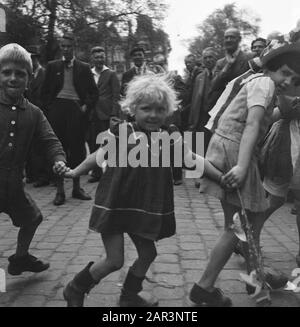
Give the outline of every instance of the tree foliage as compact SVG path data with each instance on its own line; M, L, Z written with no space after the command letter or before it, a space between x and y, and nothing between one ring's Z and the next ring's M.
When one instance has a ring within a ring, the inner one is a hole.
M223 56L222 44L223 46L224 31L229 27L237 27L243 36L251 36L256 37L259 29L260 18L253 16L248 10L238 10L235 3L225 5L222 9L217 9L205 19L203 23L198 25L197 28L199 32L199 36L198 36L190 42L189 50L194 54L199 56L206 47L214 47L220 56Z
M101 43L107 44L107 40L120 43L120 37L124 36L128 38L130 44L137 26L137 20L140 15L148 15L152 20L154 29L158 29L165 15L167 7L163 1L149 0L5 0L5 4L9 12L13 18L8 20L8 32L10 42L17 42L23 45L33 42L44 44L46 53L46 60L53 59L57 54L57 38L66 31L73 31L78 38L78 42L82 52L87 52L90 46Z

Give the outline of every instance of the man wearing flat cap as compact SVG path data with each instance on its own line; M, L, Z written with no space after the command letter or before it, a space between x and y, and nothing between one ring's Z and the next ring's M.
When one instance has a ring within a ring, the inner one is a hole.
M134 66L124 73L122 77L121 85L121 89L120 93L124 96L126 92L126 88L128 83L136 76L145 74L149 72L150 72L145 62L145 51L143 47L137 46L131 50L130 55L131 58L134 64Z
M63 56L62 59L49 62L46 68L46 74L42 89L42 98L48 111L48 117L53 129L61 142L67 155L68 166L73 169L84 160L86 156L85 143L85 136L89 113L96 103L98 98L98 89L94 79L89 65L76 59L74 55L75 39L71 33L68 33L63 36L60 44ZM57 192L54 201L54 205L64 205L65 199L64 182L63 177L59 177L57 181ZM83 200L90 200L91 198L80 186L80 180L77 178L73 180L73 188L72 197Z

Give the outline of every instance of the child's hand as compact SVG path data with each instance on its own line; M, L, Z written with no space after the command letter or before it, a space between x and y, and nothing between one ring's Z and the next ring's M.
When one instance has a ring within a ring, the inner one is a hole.
M229 192L235 191L234 190L234 188L229 184L225 182L225 175L223 175L220 179L220 184L222 188Z
M224 183L232 188L237 188L241 186L246 176L247 171L239 166L237 165L236 165L226 174L224 175L223 180L224 178Z
M54 173L60 175L60 176L64 174L69 168L67 167L63 161L58 161L54 163L53 169Z
M73 170L69 168L66 169L68 170L64 173L64 177L67 178L75 178L74 170Z

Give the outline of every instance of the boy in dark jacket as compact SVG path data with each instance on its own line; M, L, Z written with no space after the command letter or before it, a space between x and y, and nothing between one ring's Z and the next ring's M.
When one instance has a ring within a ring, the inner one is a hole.
M54 172L59 173L65 171L65 155L61 145L41 110L26 99L23 95L32 74L32 63L30 55L26 50L17 44L8 44L0 49L0 212L4 212L9 215L14 225L20 228L18 235L16 253L8 258L9 262L8 273L12 275L20 275L23 271L40 272L49 268L49 264L45 263L28 253L29 247L36 230L43 218L41 212L29 195L24 191L23 178L24 165L33 141L37 142L53 166Z

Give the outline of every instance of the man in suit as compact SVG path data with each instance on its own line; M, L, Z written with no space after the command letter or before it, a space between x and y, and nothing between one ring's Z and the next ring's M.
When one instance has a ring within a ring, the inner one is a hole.
M126 92L126 87L127 85L135 76L145 74L151 71L147 66L145 62L145 51L143 47L137 46L131 50L130 55L131 58L134 64L134 66L124 73L122 77L121 86L121 90L120 92L122 96L124 96Z
M204 132L204 153L205 155L211 136L210 131L205 128L205 126L210 117L209 112L209 98L208 96L210 91L212 80L214 76L214 68L216 64L216 54L213 48L210 47L203 50L202 57L203 71L196 76L193 87L192 94L191 107L188 120L189 130L193 132L193 151L197 152L195 147L196 137L196 132ZM195 181L195 185L198 189L200 185L198 180ZM199 155L203 155L203 153L198 153Z
M180 129L185 132L188 128L188 121L190 113L191 107L192 96L193 88L195 81L196 76L204 69L195 64L197 63L195 55L191 54L190 54L185 57L185 61L186 71L187 72L186 77L184 81L185 82L185 86L183 92L179 95L182 100L181 124Z
M26 96L29 100L32 103L41 108L43 104L41 100L41 87L43 83L45 76L45 68L41 66L40 61L40 52L38 46L29 46L27 49L31 56L33 68L33 75L28 88L26 92Z
M215 76L212 82L211 91L209 96L210 100L210 109L214 106L217 101L219 97L225 89L226 85L232 80L245 72L250 69L248 62L252 57L252 54L248 54L244 52L240 49L239 45L241 41L241 36L239 30L236 28L231 27L226 30L224 35L224 39L225 57L218 60L216 64L215 71Z
M204 69L195 79L192 95L191 111L189 117L189 130L196 132L205 132L205 152L208 145L210 139L210 135L209 131L204 128L210 117L208 111L209 113L209 99L208 97L211 86L212 80L214 76L214 68L216 64L216 54L213 48L209 48L203 49L202 58Z
M95 107L92 109L90 119L90 137L89 144L91 152L96 151L98 147L96 143L96 139L98 134L109 129L110 116L119 116L120 107L118 102L120 98L120 84L116 72L108 68L105 64L105 53L104 48L97 46L91 49L91 58L93 66L92 72L99 91L99 97ZM97 167L92 171L92 176L88 181L92 183L99 181L102 174L101 168Z
M63 59L49 62L46 68L45 80L42 89L42 99L48 112L48 118L56 134L60 140L67 155L68 166L73 169L84 160L86 156L85 143L85 136L88 120L89 113L95 104L98 98L98 89L94 79L89 65L78 60L74 56L74 52L75 40L73 35L69 33L63 36L60 44L63 55ZM73 188L72 197L84 200L90 200L91 198L80 186L80 180L77 178L73 180ZM54 205L62 205L65 201L64 181L61 176L57 181L57 192L54 201Z

